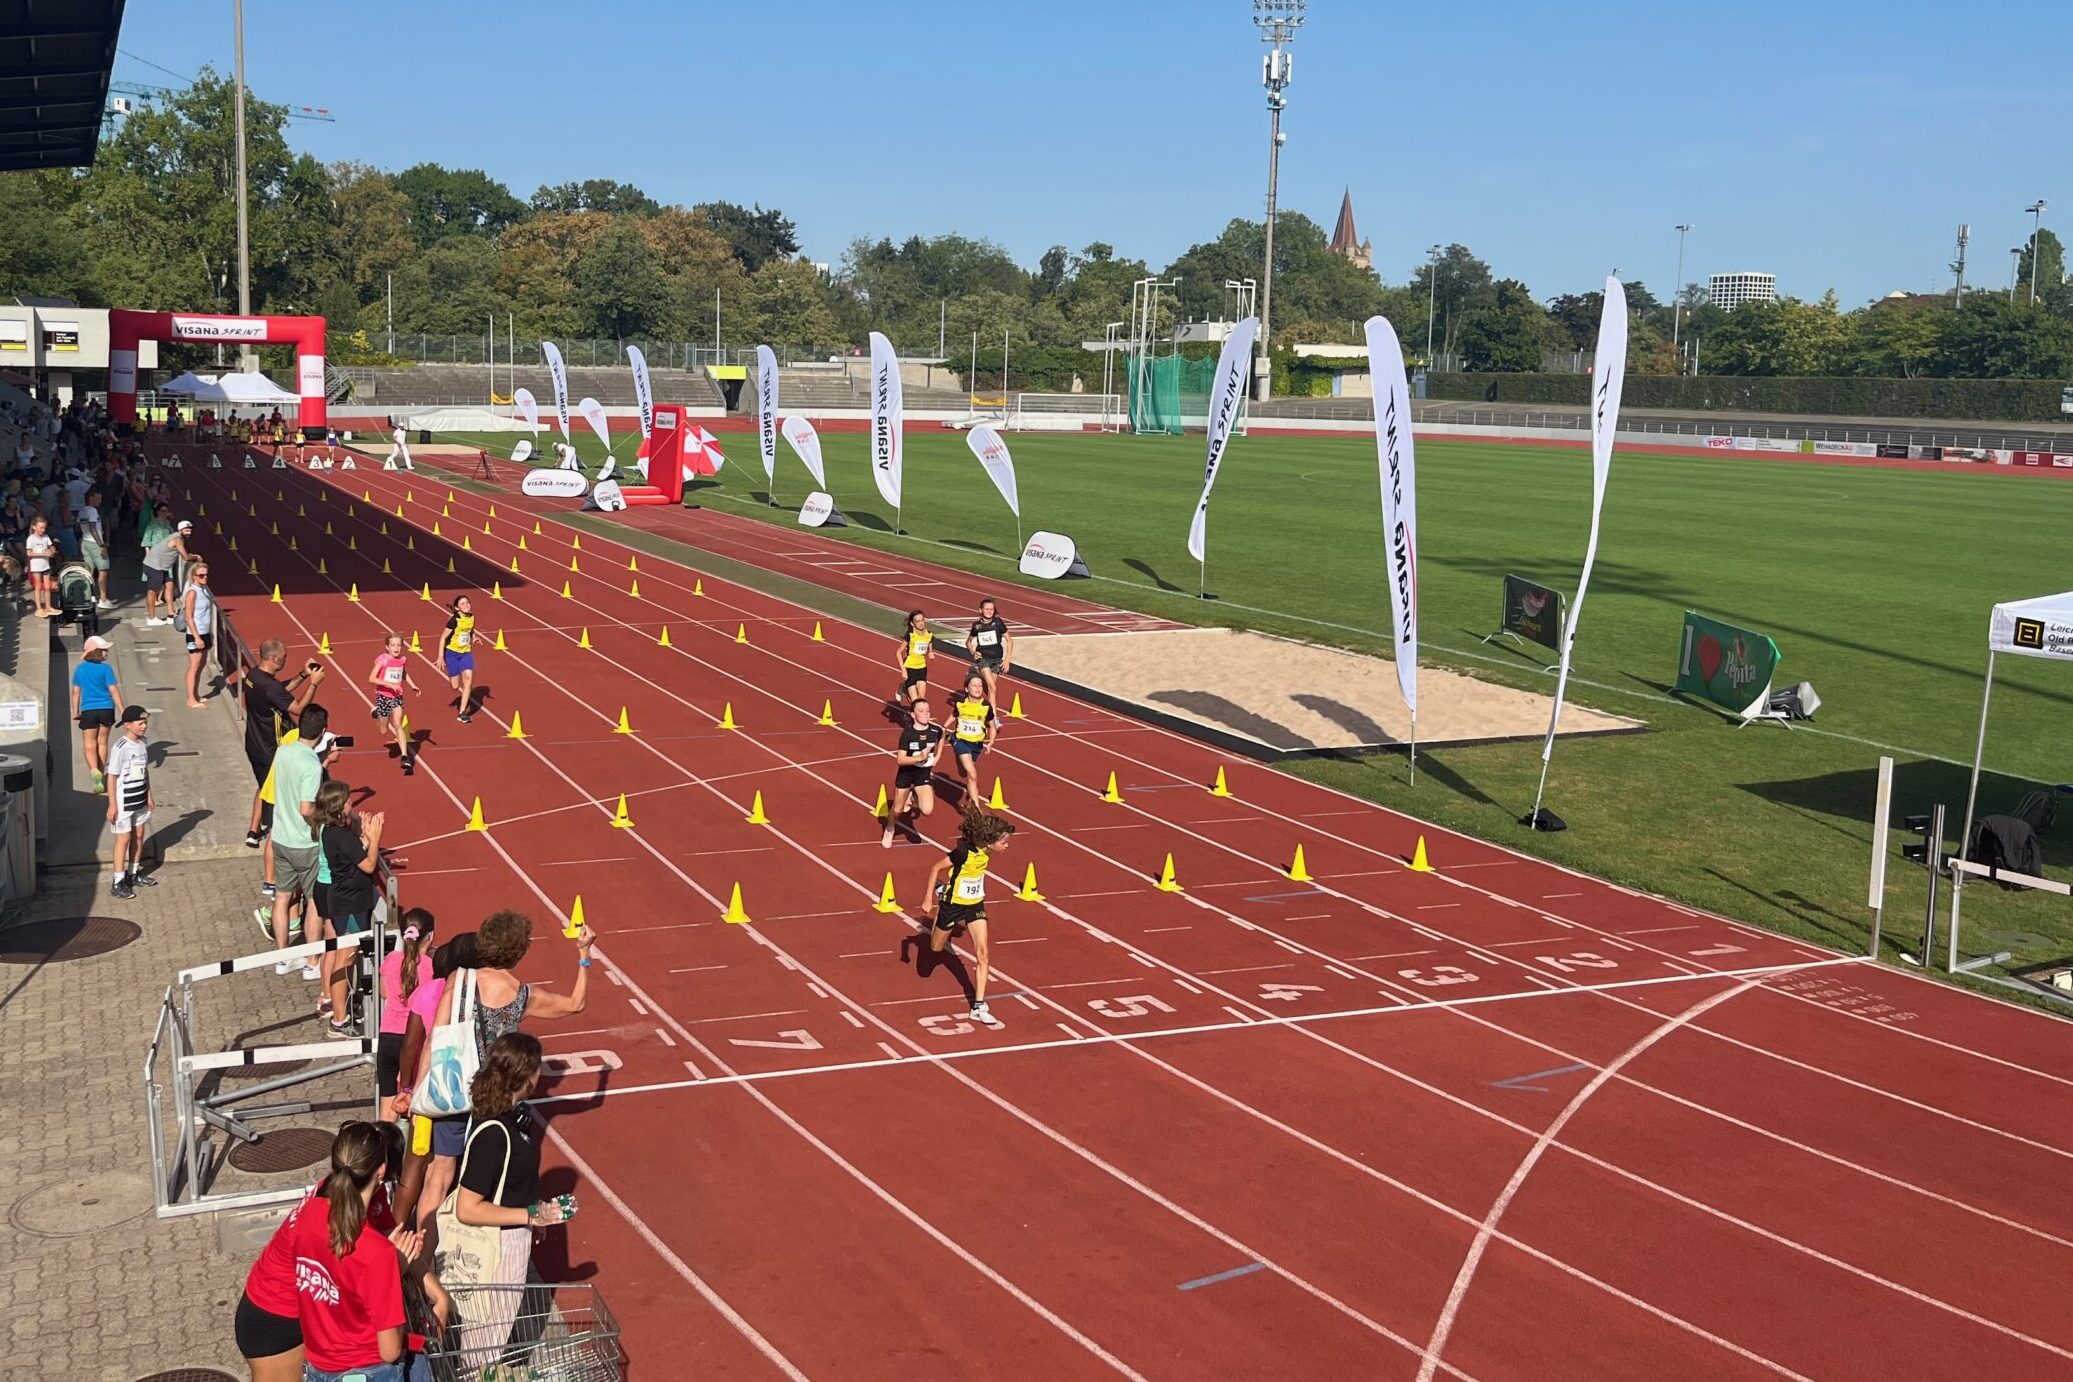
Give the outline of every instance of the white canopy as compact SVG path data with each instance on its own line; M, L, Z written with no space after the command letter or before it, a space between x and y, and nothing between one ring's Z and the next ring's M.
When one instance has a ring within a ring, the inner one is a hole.
M192 396L196 402L237 406L298 403L299 396L283 389L265 375L254 372L232 372L211 378L188 372L158 387L158 392Z
M1989 644L1991 652L2073 661L2073 592L2067 592L1994 605L1990 621Z

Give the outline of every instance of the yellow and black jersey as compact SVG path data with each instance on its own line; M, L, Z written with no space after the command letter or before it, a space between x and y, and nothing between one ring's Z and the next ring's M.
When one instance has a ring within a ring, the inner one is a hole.
M932 631L925 630L910 630L905 637L907 651L903 666L911 670L926 668L932 651L933 637Z
M990 857L988 852L960 841L948 854L950 867L946 898L948 905L963 909L977 908L984 905L984 885Z
M983 699L969 699L954 697L948 702L954 736L960 742L975 743L984 742L995 717L995 712L991 704Z

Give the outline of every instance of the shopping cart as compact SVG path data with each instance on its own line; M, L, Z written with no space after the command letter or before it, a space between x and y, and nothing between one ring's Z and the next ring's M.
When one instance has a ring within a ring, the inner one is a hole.
M494 1285L453 1288L454 1312L459 1322L509 1321L510 1328L499 1342L468 1347L458 1323L441 1332L429 1330L424 1354L436 1382L623 1382L624 1372L619 1326L591 1284L529 1284L521 1286Z

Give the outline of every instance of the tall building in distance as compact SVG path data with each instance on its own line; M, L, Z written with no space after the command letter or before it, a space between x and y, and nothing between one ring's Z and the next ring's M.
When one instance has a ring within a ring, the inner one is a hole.
M1777 297L1775 275L1761 272L1733 272L1710 274L1708 282L1708 297L1711 305L1730 311L1744 304L1772 302Z
M1344 195L1329 247L1332 252L1343 256L1360 269L1372 271L1372 256L1371 241L1358 240L1349 188Z

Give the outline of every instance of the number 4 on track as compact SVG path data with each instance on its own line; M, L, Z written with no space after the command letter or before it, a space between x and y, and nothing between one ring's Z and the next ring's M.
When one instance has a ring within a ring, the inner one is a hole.
M741 1047L777 1049L804 1051L814 1051L823 1049L822 1045L809 1031L802 1029L779 1030L776 1040L730 1038L730 1044Z
M1323 992L1323 986L1296 984L1262 984L1259 997L1264 1001L1299 1002L1302 994Z

